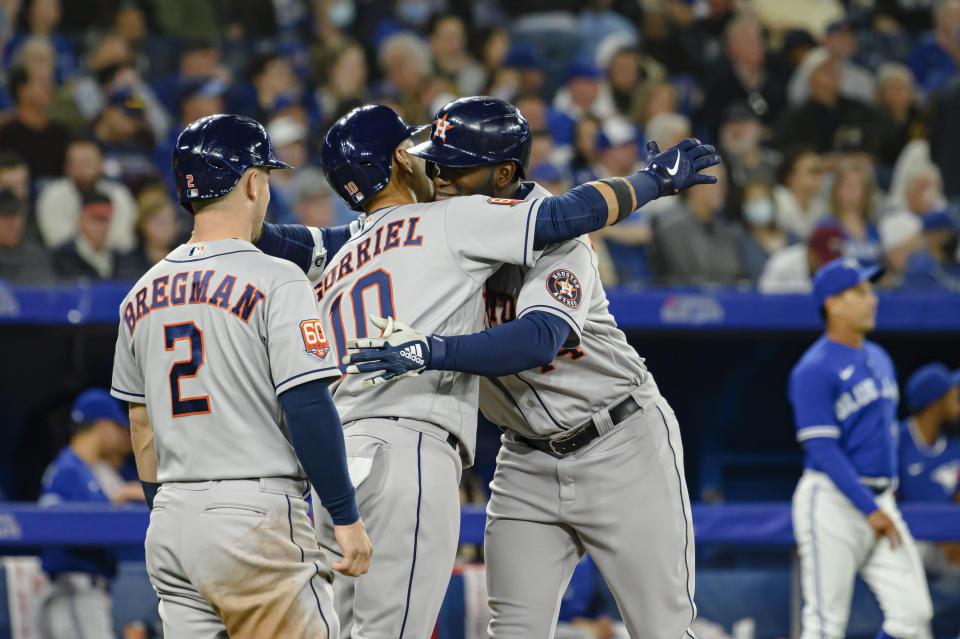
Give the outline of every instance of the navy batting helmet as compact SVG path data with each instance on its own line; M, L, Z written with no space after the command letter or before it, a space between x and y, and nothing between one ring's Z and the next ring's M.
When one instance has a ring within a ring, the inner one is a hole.
M184 129L179 136L173 154L173 168L179 200L189 211L188 202L223 196L235 187L244 172L250 167L283 168L293 168L275 157L267 132L259 122L248 117L230 114L216 114L196 120Z
M458 99L443 106L436 115L428 140L410 149L411 153L441 166L466 167L512 161L517 165L520 177L524 177L532 146L532 138L527 121L517 108L502 99L486 96L475 96Z
M391 178L393 152L400 144L426 127L409 126L393 109L383 105L367 105L353 110L338 120L327 132L321 150L321 161L328 181L337 194L356 211L362 210L361 204L387 186Z

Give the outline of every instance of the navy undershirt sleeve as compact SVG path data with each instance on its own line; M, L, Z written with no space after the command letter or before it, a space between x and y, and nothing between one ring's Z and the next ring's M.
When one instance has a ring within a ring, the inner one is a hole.
M804 447L815 468L827 474L833 482L853 504L867 516L878 508L872 492L860 482L858 474L847 457L840 448L836 439L823 437L809 439L804 442Z
M570 325L564 320L553 314L541 311L533 311L520 318L478 333L455 336L430 336L431 356L430 369L456 371L485 376L499 376L512 374L551 363L570 334Z
M561 195L548 197L544 199L537 213L534 238L534 248L539 251L551 244L562 242L601 229L606 225L609 214L609 208L605 199L598 189L588 184L583 184ZM634 188L638 208L657 198L661 188L654 178L645 173L637 173L626 178Z
M266 254L293 262L305 273L310 270L313 257L316 249L314 237L307 226L299 225L282 225L265 223L260 237L255 245ZM336 254L350 236L350 229L349 224L335 227L320 228L323 245L328 257Z
M325 381L315 380L294 387L280 394L279 398L286 416L292 444L303 468L320 499L322 505L330 514L335 525L348 525L357 521L359 517L354 488L348 475L345 447L341 422Z

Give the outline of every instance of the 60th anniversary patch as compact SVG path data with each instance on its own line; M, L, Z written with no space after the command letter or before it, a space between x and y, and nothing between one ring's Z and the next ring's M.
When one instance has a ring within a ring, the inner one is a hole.
M575 275L569 271L564 269L560 269L551 273L546 282L547 289L554 298L563 304L571 308L575 308L579 307L581 303L582 291L579 281Z

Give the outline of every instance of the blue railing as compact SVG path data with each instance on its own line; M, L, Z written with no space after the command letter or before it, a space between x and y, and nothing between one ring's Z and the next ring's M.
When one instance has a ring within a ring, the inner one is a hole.
M767 295L756 292L730 289L655 289L637 290L611 289L608 294L612 310L622 328L632 330L686 330L701 329L721 331L817 331L822 325L811 297L806 295ZM103 282L37 287L10 286L0 281L0 323L66 325L119 322L118 306L132 284L126 282ZM899 293L881 293L877 331L902 331L935 332L960 331L960 295L944 293Z

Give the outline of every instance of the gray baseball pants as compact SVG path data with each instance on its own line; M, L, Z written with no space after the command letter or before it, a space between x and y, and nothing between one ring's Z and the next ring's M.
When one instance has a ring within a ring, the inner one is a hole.
M684 478L682 445L676 415L658 392L636 390L634 396L641 409L573 455L558 458L515 441L509 432L503 438L488 504L485 537L486 570L491 617L489 635L496 639L553 639L561 598L581 554L588 551L613 593L632 639L679 639L693 636L688 629L697 612L693 602L695 550L689 498Z
M358 507L374 549L368 573L357 578L336 575L334 582L336 609L341 622L341 639L427 639L431 636L452 572L458 543L460 518L459 483L462 467L460 457L447 440L447 432L436 425L409 419L374 418L354 421L345 425L345 441L351 477L357 489ZM329 515L321 508L315 512L319 545L335 553L339 552Z
M40 622L41 636L47 639L114 639L113 625L111 615L111 598L108 579L83 573L62 573L53 577L41 605L41 617Z
M330 570L326 555L316 545L305 496L307 481L281 478L242 480L164 483L155 499L145 543L148 575L160 598L159 609L165 636L180 639L235 639L294 638L325 639L339 636L339 624L334 612Z

